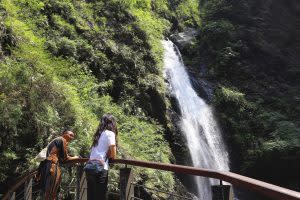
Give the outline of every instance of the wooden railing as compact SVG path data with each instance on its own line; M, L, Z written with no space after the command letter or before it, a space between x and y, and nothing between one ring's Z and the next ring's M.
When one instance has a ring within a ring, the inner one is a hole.
M193 167L171 164L166 164L154 162L150 162L134 160L124 159L115 159L111 163L129 165L143 167L155 169L193 175L211 178L217 179L228 182L235 186L240 187L263 194L273 199L280 200L300 200L300 193L296 191L291 190L271 184L261 181L244 176L229 172L225 172ZM25 183L28 179L34 176L35 172L32 172L27 175L23 177L7 192L3 198L3 200L8 200L16 189L21 185ZM70 161L67 163L84 163L89 159L83 158Z
M2 200L6 200L15 199L14 196L15 196L15 192L20 186L24 184L28 181L30 180L36 175L37 171L35 170L33 171L32 171L26 174L19 178L15 185L12 186L9 190L3 197ZM25 196L27 196L26 194Z
M151 162L132 160L120 159L116 159L112 162L122 164L130 165L162 170L199 176L213 178L225 181L230 183L238 187L242 187L260 193L277 200L300 200L300 193L298 192L281 187L261 181L244 176L229 172L224 172L193 167L183 166L182 165L166 164Z

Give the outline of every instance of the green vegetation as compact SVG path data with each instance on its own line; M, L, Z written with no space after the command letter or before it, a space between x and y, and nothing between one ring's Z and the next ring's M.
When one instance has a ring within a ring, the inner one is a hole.
M89 150L92 135L98 125L98 119L104 112L111 112L117 117L120 133L119 138L120 152L119 156L137 159L163 162L168 163L171 156L169 147L164 138L164 113L165 105L163 80L161 74L163 50L159 41L171 24L152 10L152 5L141 1L134 2L104 1L97 2L73 1L46 1L25 0L21 1L5 0L0 3L1 30L0 43L0 107L1 111L0 124L1 135L0 140L1 167L0 172L1 192L5 191L13 179L11 177L22 174L29 168L35 167L34 156L56 135L65 128L72 129L76 134L76 141L70 144L70 153L85 156ZM166 189L171 192L174 188L174 182L172 173L135 169L137 181L153 187ZM168 8L160 7L158 3L153 4L159 12ZM116 178L117 171L112 171L111 175ZM164 1L160 4L169 5Z
M214 101L222 127L231 150L231 155L237 169L243 173L292 188L297 188L297 176L293 177L299 167L300 141L299 114L299 103L296 91L299 90L299 85L294 76L290 71L297 60L294 53L290 53L297 49L289 41L288 37L296 32L295 27L296 22L293 17L294 8L292 3L288 5L280 1L270 1L271 7L267 7L265 2L260 4L256 1L245 1L233 2L221 0L208 0L201 3L202 23L202 29L199 41L199 57L205 57L209 70L209 77L218 84L215 95ZM284 29L282 24L288 24ZM293 163L291 166L286 163Z
M182 1L175 1L177 5L178 4L175 11L177 19L182 22L181 26L196 27L200 25L201 24L199 8L199 1L195 0L184 0Z

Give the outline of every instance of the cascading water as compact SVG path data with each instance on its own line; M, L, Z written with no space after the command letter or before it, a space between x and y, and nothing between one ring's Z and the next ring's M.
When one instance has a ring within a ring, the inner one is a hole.
M204 168L226 171L229 171L228 160L228 154L224 145L221 133L214 118L211 107L202 99L195 92L191 84L180 54L176 46L170 41L162 41L165 50L164 59L164 75L168 80L171 93L176 97L181 113L181 122L180 126L181 130L185 136L192 160L194 166ZM202 200L212 200L211 191L211 185L217 184L216 180L200 177L195 177L198 190L198 197Z

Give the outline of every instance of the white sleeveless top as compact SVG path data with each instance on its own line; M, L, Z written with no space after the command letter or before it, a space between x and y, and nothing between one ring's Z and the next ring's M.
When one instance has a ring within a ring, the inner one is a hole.
M98 145L92 148L90 156L90 160L94 159L106 161L104 165L104 169L108 170L109 166L108 163L108 159L106 159L107 153L109 149L109 146L114 145L116 145L115 137L115 133L111 131L107 130L106 130L104 131L103 131L98 141Z

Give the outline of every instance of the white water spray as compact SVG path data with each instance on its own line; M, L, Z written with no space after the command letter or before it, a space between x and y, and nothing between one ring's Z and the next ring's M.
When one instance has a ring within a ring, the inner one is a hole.
M181 122L180 126L181 130L185 136L192 160L194 166L204 168L226 171L229 171L228 160L228 154L222 138L221 133L214 118L211 107L201 98L195 92L191 84L180 54L175 45L170 41L162 41L165 50L164 59L165 76L168 80L171 93L176 97L181 113ZM197 185L199 199L204 200L212 200L211 191L211 185L217 184L217 180L199 177L195 177Z

